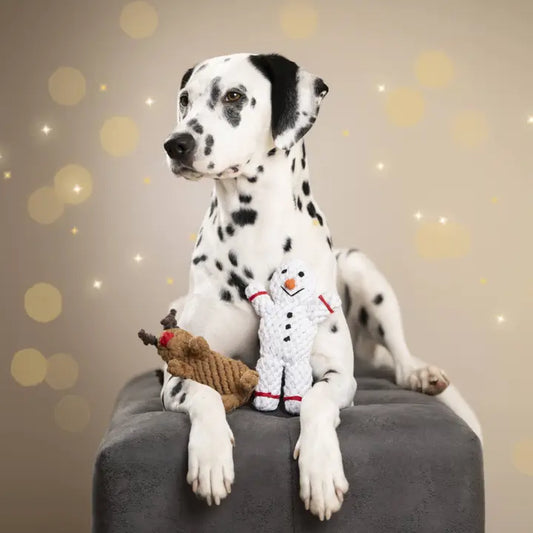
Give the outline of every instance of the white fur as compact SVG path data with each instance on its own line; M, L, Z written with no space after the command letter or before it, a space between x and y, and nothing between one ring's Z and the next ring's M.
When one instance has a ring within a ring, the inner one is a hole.
M206 258L191 264L189 295L170 306L178 308L179 326L208 340L212 348L230 357L237 356L254 368L258 354L258 319L248 301L240 296L237 286L228 286L228 275L232 270L249 283L243 272L245 267L253 272L254 281L265 285L271 272L285 260L299 258L309 265L316 277L318 290L323 293L339 292L346 306L346 295L353 305L345 317L340 310L319 325L312 351L311 363L315 384L303 398L300 417L301 431L294 453L300 472L300 495L306 507L321 519L328 518L341 507L348 485L344 473L336 430L340 420L340 409L352 405L357 385L353 376L354 352L352 345L363 348L367 357L376 358L376 347L383 344L390 353L398 383L407 388L429 389L431 378L445 379L440 370L430 367L411 356L404 339L398 303L392 290L384 278L362 253L344 251L337 253L338 262L328 243L329 228L312 195L302 194L302 182L309 180L303 142L292 127L274 139L270 132L270 83L250 62L247 54L210 59L198 66L183 91L189 92L190 109L180 111L175 132L192 132L187 123L193 117L203 126L203 134L193 133L198 144L193 170L181 171L172 159L168 163L173 172L189 179L216 178L212 200L216 199L216 208L210 208L204 218L193 258ZM171 394L178 380L165 375L162 397L166 409L187 412L191 421L188 480L194 492L210 503L218 504L229 493L234 479L232 454L233 436L227 423L220 396L214 390L186 379L177 395ZM209 109L209 100L215 78L222 94L237 85L245 85L247 98L255 98L257 104L243 108L239 127L232 127L224 117L224 103ZM307 110L306 116L316 116L323 95L314 95L312 85L316 78L300 69L298 73L300 102ZM450 387L438 398L451 407L480 435L479 425L475 416L456 390ZM234 213L244 206L257 212L255 223L241 226L235 223ZM213 134L214 146L208 157L203 153L206 134ZM357 317L362 305L368 312L368 327L362 327ZM313 204L324 225L307 213L308 202ZM223 301L220 297L222 289L230 291L232 302ZM287 253L282 247L290 236L292 249ZM378 293L385 299L378 305L371 303ZM239 266L234 266L229 258L230 251L235 254ZM252 201L243 205L239 197L251 195ZM295 206L298 196L303 203L301 211ZM385 332L384 340L377 332L379 324ZM294 127L302 129L302 114ZM226 230L228 225L234 229L231 236ZM218 237L220 227L223 233L223 241ZM267 155L276 145L275 155ZM216 265L217 260L223 266L222 272Z

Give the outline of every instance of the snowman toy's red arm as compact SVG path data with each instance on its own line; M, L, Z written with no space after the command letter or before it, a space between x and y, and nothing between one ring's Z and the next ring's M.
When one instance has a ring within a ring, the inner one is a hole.
M335 293L331 294L327 293L325 294L320 294L314 302L312 312L313 317L316 322L321 322L336 311L341 305L341 301L339 296Z
M257 283L251 283L245 288L245 293L249 301L256 312L260 316L262 316L272 310L273 310L274 306L273 302L271 298L265 288L261 285Z

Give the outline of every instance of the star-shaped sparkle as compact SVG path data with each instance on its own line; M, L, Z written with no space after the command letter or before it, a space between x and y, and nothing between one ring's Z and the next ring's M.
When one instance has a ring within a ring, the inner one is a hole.
M140 263L143 259L143 258L140 254L136 254L136 256L132 259L138 263Z
M148 97L145 101L146 105L149 107L151 107L155 102L155 100L154 100L150 97Z
M107 84L103 83L101 84L100 84L99 88L100 92L106 92L107 90Z
M98 289L100 289L102 285L102 281L98 280L95 280L93 283L93 288Z
M78 232L79 231L77 227L75 226L70 230L72 234L72 235L76 235Z
M500 314L496 316L496 319L499 324L506 322L506 319L504 315Z
M52 130L46 123L41 129L41 133L42 132L47 136Z
M415 219L419 221L420 220L424 217L423 216L421 212L419 211L418 211L413 215Z
M76 192L74 193L79 194L81 192L82 188L80 185L76 184L73 188L73 192Z
M11 171L4 171L3 175L5 180L10 179L11 179L12 175L11 176Z
M378 92L382 93L385 92L386 88L385 85L381 84L380 83L377 87Z
M443 225L447 224L448 220L447 218L442 216L442 217L439 218L439 223Z

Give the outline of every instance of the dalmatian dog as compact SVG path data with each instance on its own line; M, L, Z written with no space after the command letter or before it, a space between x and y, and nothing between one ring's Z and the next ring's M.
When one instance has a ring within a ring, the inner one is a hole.
M354 376L354 353L375 365L388 361L400 387L434 395L457 413L481 436L476 416L442 370L412 356L405 341L397 298L387 281L366 256L355 249L334 251L327 221L312 194L304 138L316 120L320 105L329 88L322 79L310 74L291 61L276 54L237 54L209 59L188 70L182 78L177 100L177 125L164 144L171 173L191 181L209 178L214 182L212 198L199 229L191 263L189 293L170 305L177 310L179 327L206 338L213 349L255 367L258 356L258 317L247 299L245 288L252 282L266 285L273 272L283 263L298 257L314 272L318 290L323 294L341 294L343 308L319 323L310 358L314 384L302 399L300 410L300 434L293 453L299 467L300 496L306 508L323 521L340 509L348 489L336 429L340 422L340 410L353 404L356 387ZM165 409L189 414L191 425L188 448L188 482L197 496L217 505L229 495L234 480L233 447L235 443L219 394L208 386L171 376L165 369L161 397Z

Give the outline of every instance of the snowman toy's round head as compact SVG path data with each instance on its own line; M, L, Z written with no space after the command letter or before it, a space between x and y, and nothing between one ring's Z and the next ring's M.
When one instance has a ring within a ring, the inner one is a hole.
M291 302L295 304L301 304L316 296L316 279L305 263L299 260L294 260L281 265L273 274L270 283L270 295L275 302L284 303Z

